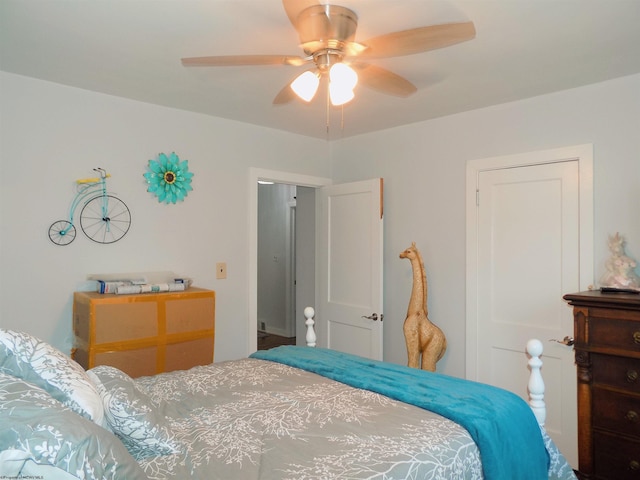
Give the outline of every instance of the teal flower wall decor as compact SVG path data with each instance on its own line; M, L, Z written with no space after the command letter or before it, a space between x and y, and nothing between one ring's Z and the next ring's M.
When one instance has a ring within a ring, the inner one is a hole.
M193 173L189 172L188 167L188 160L182 160L173 152L168 156L161 152L155 160L149 160L149 171L144 174L148 185L147 191L156 195L160 203L175 203L184 199L192 189L191 184Z

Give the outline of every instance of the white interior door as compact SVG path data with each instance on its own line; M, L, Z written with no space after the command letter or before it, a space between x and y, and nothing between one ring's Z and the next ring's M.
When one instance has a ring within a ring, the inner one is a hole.
M543 373L546 386L547 420L544 426L572 465L577 466L577 422L576 377L572 347L548 340L574 336L572 311L561 298L565 293L583 290L581 266L589 263L581 262L581 238L592 238L592 222L582 221L580 190L581 167L579 159L543 151L538 160L550 163L529 164L479 170L476 175L475 236L475 245L468 245L472 263L468 283L468 309L474 312L468 316L468 344L467 377L507 389L527 398L526 383L527 371L524 350L528 338L538 338L544 342Z
M318 235L316 243L318 255L317 269L318 275L316 318L319 345L337 350L381 360L383 353L383 303L382 288L383 266L383 239L382 178L330 186L320 188Z

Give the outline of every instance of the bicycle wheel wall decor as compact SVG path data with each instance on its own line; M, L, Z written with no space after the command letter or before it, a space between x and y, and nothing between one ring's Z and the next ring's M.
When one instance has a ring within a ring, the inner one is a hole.
M148 185L147 191L155 195L160 203L173 204L184 199L192 189L191 184L193 173L189 171L188 164L188 160L180 160L178 155L173 152L169 156L161 152L156 159L149 160L148 167L150 171L143 173Z
M106 244L117 242L128 232L131 222L131 214L126 204L120 199L114 195L108 194L106 180L111 176L103 169L99 167L92 169L98 173L99 177L84 178L76 180L77 186L77 192L72 201L67 220L56 220L49 228L48 235L50 240L56 245L65 246L73 242L76 237L76 225L78 225L84 234L91 240L97 243ZM74 223L75 211L80 208L79 223Z
M117 197L110 195L104 196L97 196L87 201L80 213L80 226L83 232L87 237L95 242L104 244L113 243L119 240L128 232L131 222L131 215L127 205Z
M57 245L65 246L71 243L75 239L76 235L76 230L74 225L70 222L66 220L58 220L51 225L48 232L50 240Z

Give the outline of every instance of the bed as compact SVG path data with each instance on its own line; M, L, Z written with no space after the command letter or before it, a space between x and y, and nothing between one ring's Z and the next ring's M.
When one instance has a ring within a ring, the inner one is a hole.
M27 333L0 329L0 478L85 479L240 479L244 480L327 479L546 479L563 480L576 479L571 468L543 428L544 404L539 391L537 400L538 420L529 405L514 394L490 386L320 348L288 346L255 353L248 358L133 379L111 366L99 366L87 371L55 348ZM535 375L539 375L539 352L529 362ZM540 380L532 377L532 390L539 390ZM316 343L308 322L310 330L309 343Z

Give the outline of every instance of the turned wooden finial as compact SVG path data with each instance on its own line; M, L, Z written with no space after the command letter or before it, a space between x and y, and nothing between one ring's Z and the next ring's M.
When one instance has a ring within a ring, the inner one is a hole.
M543 343L536 339L532 339L527 342L526 349L531 358L528 362L531 372L528 384L529 398L529 403L540 425L544 426L546 418L546 405L544 399L545 387L541 372L541 368L543 363L540 357L543 351Z
M317 338L314 330L314 326L315 322L313 318L315 315L315 310L311 307L306 307L303 312L306 319L305 324L307 328L306 336L306 340L307 346L311 347L315 347Z

